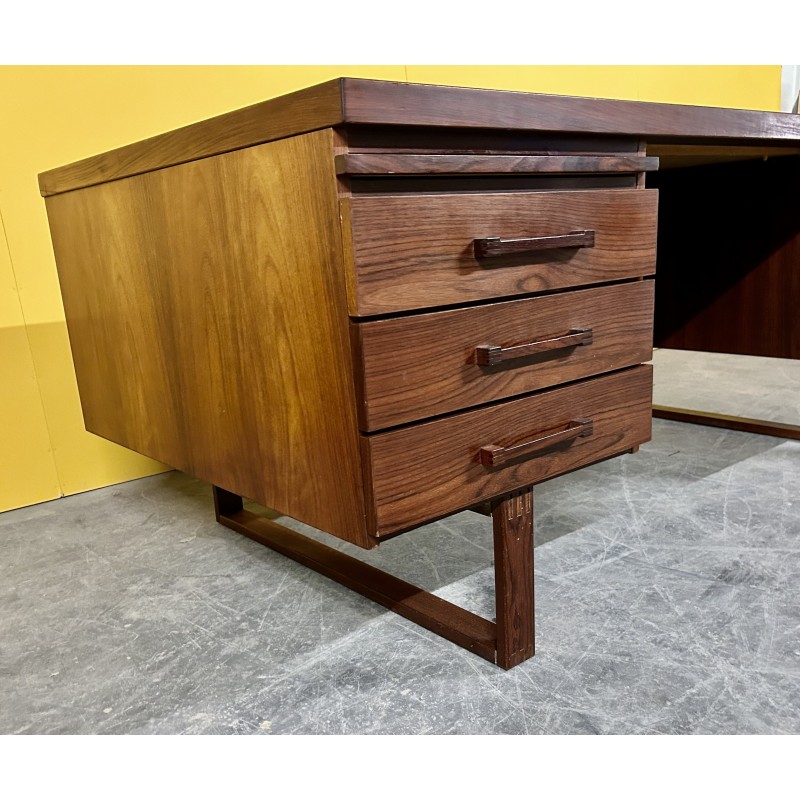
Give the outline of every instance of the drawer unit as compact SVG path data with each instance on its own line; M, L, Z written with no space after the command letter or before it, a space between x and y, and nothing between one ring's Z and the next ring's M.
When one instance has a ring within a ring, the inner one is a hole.
M407 529L522 487L528 486L629 450L651 438L652 367L646 365L437 420L364 437L376 531L379 536Z
M629 366L649 357L653 282L645 280L429 313L410 313L379 320L346 319L346 271L338 222L330 132L322 131L50 197L48 201L86 424L97 433L367 548L375 544L383 501L374 503L360 477L368 473L375 487L383 484L386 468L364 453L385 434L361 434L414 423ZM570 335L578 330L576 345L493 364L476 364L478 348L507 350ZM270 206L272 193L300 178L308 182L328 170L330 192ZM602 197L636 197L647 192L627 190L524 194L526 199L572 197L599 205ZM245 214L244 189L261 214ZM449 201L469 204L474 195L450 195ZM293 236L285 232L299 218L305 225ZM380 355L387 342L394 354Z
M651 190L598 190L405 195L395 196L353 196L342 201L343 231L347 260L352 263L353 274L350 284L350 313L357 316L379 315L608 282L651 275L655 273L657 193Z
M652 369L641 363L651 358L658 194L643 187L643 173L656 167L637 137L604 131L542 128L532 110L499 123L514 93L447 94L444 105L432 100L435 88L341 80L41 175L86 426L93 432L211 482L218 520L380 602L506 668L533 655L533 485L635 448L650 438ZM497 622L489 622L352 558L243 510L242 496L362 547L463 509L491 504L497 569ZM396 106L420 118L416 124L396 121ZM450 129L446 117L466 112Z
M374 321L351 323L359 374L360 424L363 431L377 430L507 398L648 361L652 357L653 281L648 280L457 309Z

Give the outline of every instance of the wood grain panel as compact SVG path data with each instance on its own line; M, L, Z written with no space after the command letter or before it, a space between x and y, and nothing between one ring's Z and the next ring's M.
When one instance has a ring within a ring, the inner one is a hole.
M747 145L716 145L701 141L679 141L675 142L647 144L647 154L658 157L661 169L667 169L716 163L739 161L753 159L759 160L784 155L800 154L800 147L777 146L760 143Z
M535 647L534 580L534 533L533 488L528 488L503 498L492 505L495 570L497 642L496 662L505 669L509 669L534 655Z
M334 125L341 121L340 83L337 79L196 123L134 143L61 167L39 174L39 189L46 196L150 171Z
M652 357L652 333L654 282L650 280L448 311L353 324L353 334L360 339L359 348L363 365L361 428L366 431L381 429L541 389L647 361ZM579 328L592 330L592 344L537 354L489 367L476 364L476 347L487 343L505 346L549 338Z
M620 454L649 440L651 431L652 369L648 364L624 371L413 426L362 437L369 457L372 497L375 505L378 537L409 528L614 455ZM479 449L489 444L508 446L521 443L576 417L591 419L594 433L526 459L493 468L480 464Z
M331 133L326 130L49 198L47 204L86 425L93 432L353 542L367 547L360 464Z
M342 200L347 259L355 262L355 295L350 298L350 314L365 316L599 283L653 274L655 267L657 213L657 193L646 190L607 190L590 192L524 192L482 195L358 196ZM595 244L592 248L560 249L507 257L476 260L474 255L473 240L492 236L509 239L559 235L578 230L595 230Z
M370 174L403 175L476 173L491 174L514 173L561 173L570 174L593 173L628 173L654 170L658 168L658 159L638 156L586 156L552 155L548 156L435 154L419 155L400 153L349 154L336 156L336 173L353 175Z
M444 126L457 127L528 129L542 131L578 132L641 136L652 138L681 136L750 140L754 139L783 141L800 138L800 117L791 114L716 108L660 103L599 99L468 88L366 80L346 78L343 82L344 118L349 123Z

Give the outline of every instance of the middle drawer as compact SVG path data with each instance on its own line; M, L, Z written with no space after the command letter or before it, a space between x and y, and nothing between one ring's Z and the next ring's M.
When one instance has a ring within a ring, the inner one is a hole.
M360 363L359 424L362 431L374 431L534 391L648 361L652 356L654 281L642 281L447 311L363 323L351 322L351 332Z

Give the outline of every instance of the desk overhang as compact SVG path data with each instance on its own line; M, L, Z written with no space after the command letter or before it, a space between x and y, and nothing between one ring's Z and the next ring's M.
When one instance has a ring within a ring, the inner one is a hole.
M782 113L552 95L347 78L340 78L231 112L45 172L38 177L42 195L56 194L328 127L347 126L398 126L485 129L530 132L634 137L645 141L648 154L671 157L704 155L742 157L800 152L800 115Z

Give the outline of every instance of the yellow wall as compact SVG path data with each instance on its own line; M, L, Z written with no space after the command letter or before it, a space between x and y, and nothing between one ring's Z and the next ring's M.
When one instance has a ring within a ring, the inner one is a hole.
M0 67L0 324L0 511L149 474L165 467L84 431L44 207L37 188L37 173L123 144L341 75L603 97L777 110L780 102L780 67L537 66L414 66L130 67Z

